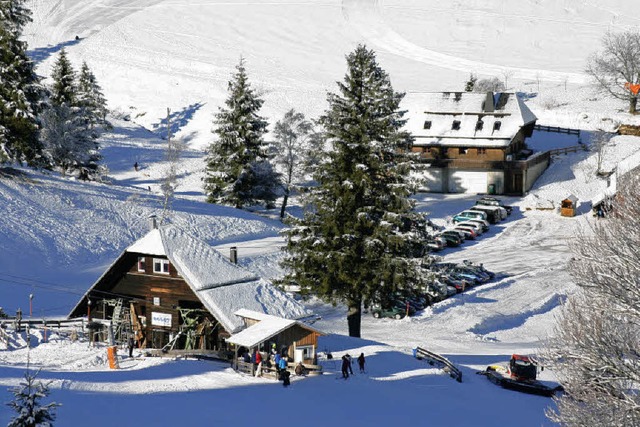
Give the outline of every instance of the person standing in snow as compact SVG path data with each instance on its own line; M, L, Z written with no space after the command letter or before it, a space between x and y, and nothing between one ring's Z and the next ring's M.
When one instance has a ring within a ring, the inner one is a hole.
M262 363L262 356L260 352L256 349L255 358L256 368L255 372L255 376L257 377L261 375Z
M346 356L348 363L348 370L351 375L355 374L354 373L352 369L352 358L347 352Z
M365 373L365 358L364 353L360 353L362 354L357 358L357 360L359 367L360 373Z
M342 374L343 378L346 379L349 377L349 369L350 365L349 360L346 355L343 355L342 358L342 368L341 366Z
M287 361L285 357L280 357L277 365L280 377L280 379L284 380L286 376L285 372L286 373L288 373L287 368Z
M132 335L130 335L128 339L128 349L130 359L132 356L133 358L134 341L134 339Z

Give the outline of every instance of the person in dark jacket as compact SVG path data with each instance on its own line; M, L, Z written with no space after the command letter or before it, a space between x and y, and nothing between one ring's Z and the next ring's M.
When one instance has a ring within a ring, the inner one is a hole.
M365 358L364 353L360 353L362 354L357 358L357 360L359 367L360 373L365 373Z
M133 351L135 343L134 340L133 336L129 336L128 341L128 347L129 357L133 357Z
M342 358L342 366L341 371L342 369L342 375L344 379L347 379L349 376L349 371L350 365L349 360L346 355L343 355Z

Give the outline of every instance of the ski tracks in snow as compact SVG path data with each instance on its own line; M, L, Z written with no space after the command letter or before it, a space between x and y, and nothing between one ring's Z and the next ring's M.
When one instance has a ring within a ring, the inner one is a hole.
M472 72L484 75L508 75L512 78L523 80L540 80L581 84L586 84L588 80L587 76L582 74L503 66L475 61L440 53L420 46L408 40L396 32L385 22L380 0L342 0L342 9L345 20L358 30L364 38L379 48L396 55L434 66L464 72Z

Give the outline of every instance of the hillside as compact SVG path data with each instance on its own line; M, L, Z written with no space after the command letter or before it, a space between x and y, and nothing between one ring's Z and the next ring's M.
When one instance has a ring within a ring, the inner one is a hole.
M617 122L640 123L640 117L628 117L625 103L596 94L583 75L585 59L607 29L619 30L638 25L631 0L610 0L605 6L593 0L485 0L438 2L431 0L291 0L240 2L216 0L31 0L34 21L24 34L40 74L46 76L63 46L76 66L86 59L107 96L114 128L100 139L110 178L104 183L86 183L54 173L44 174L26 169L0 171L0 305L8 314L27 310L32 293L34 317L63 316L124 249L148 230L147 216L163 214L159 186L163 174L167 108L171 109L172 132L188 144L179 172L179 187L169 220L227 254L231 244L239 247L240 263L268 278L277 277L281 223L271 217L202 202L203 150L212 139L212 117L226 96L227 80L242 55L252 83L265 99L264 114L272 124L292 107L314 118L325 108L325 95L345 73L344 55L361 42L374 49L397 90L410 92L461 90L470 73L507 79L511 89L527 94L527 103L542 123L582 129L587 144L590 130L615 127ZM505 199L516 208L514 214L475 242L441 253L446 261L474 260L498 274L498 280L437 304L404 321L363 317L362 340L348 338L344 307L310 301L307 306L323 317L314 325L330 334L320 345L338 357L346 352L370 356L368 374L338 382L336 362L324 361L327 375L295 382L287 392L280 384L238 375L222 363L140 358L123 360L122 370L113 373L105 367L105 351L51 336L48 344L37 331L30 352L22 336L19 351L0 350L0 391L20 380L29 354L32 366L42 367L41 377L52 381L53 399L62 403L58 425L122 425L248 424L279 422L281 416L303 418L307 425L372 425L406 423L445 426L552 425L543 414L552 401L499 389L474 372L490 363L504 361L514 352L535 353L552 331L560 306L577 289L566 269L572 239L592 221L588 202L607 185L596 173L593 152L557 156L526 197ZM475 195L418 194L418 208L440 225L474 202ZM411 357L411 349L419 345L446 355L463 370L464 382L460 385L438 370ZM606 168L613 169L617 162L640 150L640 137L615 137L606 151ZM555 210L537 210L541 206L556 205L571 192L581 201L577 218L561 218ZM574 143L553 137L539 142L544 148ZM0 425L8 423L10 411L0 411ZM545 370L543 379L553 381L554 374Z

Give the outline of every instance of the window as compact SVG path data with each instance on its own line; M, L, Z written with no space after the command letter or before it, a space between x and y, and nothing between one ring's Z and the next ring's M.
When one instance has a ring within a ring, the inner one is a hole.
M169 261L165 259L162 259L154 258L153 267L154 265L154 273L167 274L169 274Z
M460 130L460 126L461 122L459 120L455 120L452 122L452 126L451 129L454 130Z
M460 149L459 147L459 154L467 154L468 150L468 148L461 147Z
M427 130L430 129L431 129L432 122L428 120L424 122L423 129Z
M146 258L144 257L138 257L137 268L138 272L145 272L146 270Z
M477 154L480 155L486 155L487 151L486 153L486 148L478 148L477 150Z
M501 127L501 121L495 121L494 123L493 130L495 131L499 131Z
M462 93L460 92L455 92L454 95L454 101L456 101L456 102L460 101L462 97Z
M475 131L480 131L484 128L483 127L484 124L482 120L478 120L476 123Z

